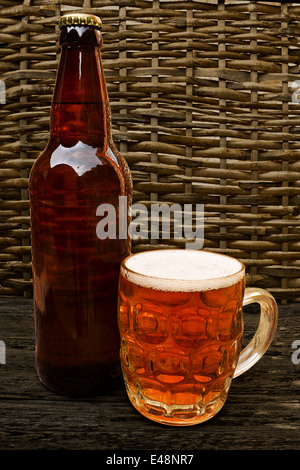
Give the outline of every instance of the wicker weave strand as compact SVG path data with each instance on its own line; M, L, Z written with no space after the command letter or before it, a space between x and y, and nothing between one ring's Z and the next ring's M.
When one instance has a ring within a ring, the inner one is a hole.
M134 202L150 207L154 203L205 204L204 249L233 255L245 263L249 285L266 288L283 302L300 301L300 238L299 221L300 183L299 134L300 112L296 81L300 80L299 23L300 5L296 3L222 1L132 0L71 0L67 1L37 0L2 0L0 12L0 40L2 44L0 67L0 117L0 216L1 220L0 255L0 295L32 295L28 183L31 166L48 140L50 107L59 55L57 42L59 18L64 14L86 12L100 16L103 22L103 62L112 111L114 140L131 167L134 184ZM165 239L161 236L159 240L142 239L134 241L134 251L161 247L185 247L185 239Z

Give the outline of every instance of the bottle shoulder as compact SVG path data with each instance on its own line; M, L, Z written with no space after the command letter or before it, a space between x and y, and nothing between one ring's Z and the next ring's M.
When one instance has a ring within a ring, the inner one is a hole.
M44 150L37 159L32 168L29 182L30 192L44 192L48 186L63 187L69 184L69 188L102 187L109 184L113 188L118 189L121 194L131 193L132 189L131 174L125 159L118 153L114 147L109 146L105 149L96 148L80 141L76 142L76 144L68 147L59 143L50 140Z

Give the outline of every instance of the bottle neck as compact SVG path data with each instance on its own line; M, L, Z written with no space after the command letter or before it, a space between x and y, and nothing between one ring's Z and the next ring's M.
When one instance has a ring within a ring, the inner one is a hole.
M63 28L61 33L60 42L62 48L51 110L51 138L63 145L69 147L75 145L79 141L95 147L104 147L107 142L110 125L107 121L109 118L107 93L105 80L103 72L99 46L101 39L100 32L94 29L83 26Z

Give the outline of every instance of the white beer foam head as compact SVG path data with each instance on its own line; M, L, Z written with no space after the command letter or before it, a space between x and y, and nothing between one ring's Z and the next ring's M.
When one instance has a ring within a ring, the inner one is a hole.
M204 251L177 249L165 249L161 250L156 250L134 254L127 258L121 268L121 274L130 281L143 287L157 290L179 292L203 291L228 287L237 283L244 277L245 273L244 265L237 260L228 256Z

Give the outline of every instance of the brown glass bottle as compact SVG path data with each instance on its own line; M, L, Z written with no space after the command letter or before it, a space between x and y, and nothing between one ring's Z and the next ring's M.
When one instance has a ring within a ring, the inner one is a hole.
M130 239L120 237L101 239L97 236L96 229L100 219L96 212L100 204L111 204L118 214L119 196L126 196L128 208L131 204L132 190L131 175L127 164L114 145L111 134L110 110L100 54L101 40L100 19L91 15L62 16L60 39L61 53L51 112L51 130L48 144L36 161L31 171L29 187L30 193L32 254L36 341L36 367L41 382L52 391L71 396L86 396L99 394L118 385L121 380L119 357L119 335L117 321L117 294L120 262L130 251ZM119 222L117 218L115 222L118 230Z

